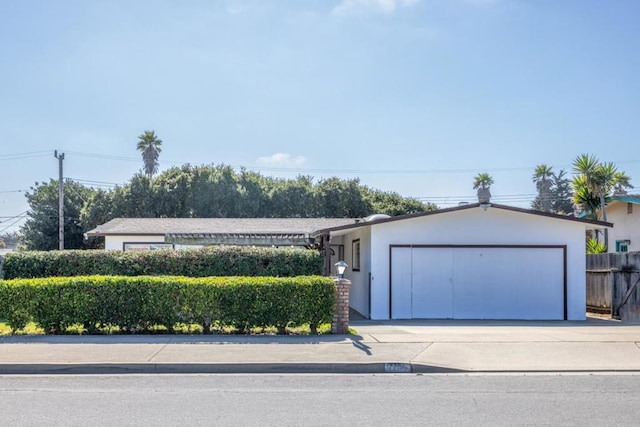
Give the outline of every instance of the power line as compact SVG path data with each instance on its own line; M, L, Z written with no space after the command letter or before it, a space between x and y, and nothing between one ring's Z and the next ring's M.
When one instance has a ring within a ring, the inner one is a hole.
M51 150L46 151L40 151L23 153L7 154L0 154L0 160L14 160L30 158L41 157L49 156L51 154Z
M2 229L0 230L0 234L1 233L7 230L25 218L26 218L27 211L25 211L15 216L10 218L9 220L13 219L17 219L16 220ZM0 221L0 223L4 222L8 222L6 221Z
M80 179L67 177L66 179L77 183L83 185L87 185L92 187L111 188L122 184L100 181Z
M528 171L535 170L535 166L509 167L483 168L463 168L441 169L343 169L321 168L286 167L233 165L227 165L235 169L244 169L252 171L277 172L298 173L320 173L343 174L459 174L463 173L496 172L505 172ZM140 162L140 158L81 152L67 150L66 153L84 157L102 158L107 159ZM192 163L193 162L182 162L166 160L167 161L159 161L160 164L169 164L180 165ZM640 160L623 160L619 161L613 161L613 163L620 164L640 163ZM573 165L550 165L559 169L571 168Z

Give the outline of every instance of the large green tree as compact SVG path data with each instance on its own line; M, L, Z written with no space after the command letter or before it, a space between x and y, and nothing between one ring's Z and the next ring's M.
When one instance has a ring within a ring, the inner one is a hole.
M67 228L67 248L89 247L98 243L82 241L83 233L116 217L181 217L185 218L228 217L299 217L343 217L358 218L377 213L384 213L392 216L434 210L436 206L390 192L384 192L363 186L357 179L326 178L315 183L311 177L301 176L294 179L280 179L245 170L236 171L228 165L191 166L187 164L164 171L154 178L142 173L135 174L128 183L108 191L91 189L72 182L67 185L65 200L65 214L72 223ZM28 195L31 208L30 217L23 229L30 249L54 249L57 244L57 183L53 181L48 184L38 184Z
M25 223L20 229L25 249L32 250L53 250L58 248L58 213L59 193L57 180L51 180L47 183L36 183L26 194L29 206ZM92 197L93 190L73 181L66 181L64 187L64 236L66 249L80 249L92 247L92 243L84 240L84 230L80 224L81 211L85 202Z
M157 172L159 164L158 163L159 154L161 151L162 140L158 138L154 131L144 131L144 133L138 136L137 148L141 153L143 161L144 171L148 177L152 177Z

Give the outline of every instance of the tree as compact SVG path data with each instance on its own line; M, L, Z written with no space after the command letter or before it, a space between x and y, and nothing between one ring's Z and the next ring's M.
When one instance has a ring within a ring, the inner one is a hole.
M29 205L26 222L21 228L24 243L27 250L53 250L58 248L58 180L51 180L47 183L36 183L26 195ZM90 244L84 241L84 231L80 225L81 208L95 190L86 187L73 181L66 181L64 188L64 213L65 225L64 236L66 249L80 249L90 247Z
M537 166L532 176L532 180L536 185L537 195L531 204L531 208L537 210L562 214L567 214L573 212L573 195L571 187L571 181L566 177L566 173L563 169L557 173L553 172L552 167L542 164Z
M163 141L158 138L153 130L149 131L146 131L138 137L137 149L141 152L144 165L144 173L150 178L158 171L158 158L161 151L161 146Z
M552 206L552 189L554 174L551 167L545 164L541 164L536 167L531 180L535 183L537 192L538 192L537 199L539 205L539 209L545 212L551 212Z
M573 169L575 176L573 181L574 191L574 200L584 208L590 216L597 216L596 210L600 209L602 220L607 222L606 209L606 203L611 191L618 184L622 189L631 187L630 178L623 173L618 171L616 166L612 162L602 163L593 155L583 154L575 158L573 164ZM608 248L608 228L604 229L604 245Z
M373 213L373 207L368 201L364 199L359 179L342 180L336 177L332 177L318 182L313 191L314 202L316 216L327 218L333 217L340 218L358 218L365 217Z
M490 191L490 187L494 182L493 178L487 173L479 173L474 179L473 189L477 189L478 201L480 203L489 203L491 196Z
M294 179L280 179L275 182L270 194L272 213L272 217L295 218L309 218L315 215L313 195L313 178L309 176L299 176Z
M365 197L372 205L373 213L380 213L392 216L417 213L428 211L436 210L437 206L430 203L424 203L416 199L403 197L397 193L393 192L385 192L364 187Z
M552 188L552 211L559 214L569 214L574 211L573 194L570 179L566 178L566 171L561 169L558 173L554 174Z
M623 172L616 172L614 176L613 185L614 194L627 194L627 189L635 188L630 183L631 178Z

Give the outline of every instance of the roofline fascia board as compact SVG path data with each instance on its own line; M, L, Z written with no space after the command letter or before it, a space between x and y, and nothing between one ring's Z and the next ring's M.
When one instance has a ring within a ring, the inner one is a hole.
M615 201L630 203L635 204L640 204L640 196L637 196L630 195L626 196L614 196L611 198L612 202Z
M313 233L314 237L328 232L345 230L359 228L365 226L370 226L402 220L442 214L452 212L460 211L468 209L480 208L480 203L474 203L465 205L412 214L402 215L384 219L369 222L365 222L330 228L319 230ZM492 203L490 209L501 209L521 213L575 222L603 227L613 228L613 223L601 221L585 219L532 210Z
M138 232L128 233L118 232L114 233L102 232L88 232L84 233L89 237L95 237L118 236L155 236L164 237L166 233L142 233Z

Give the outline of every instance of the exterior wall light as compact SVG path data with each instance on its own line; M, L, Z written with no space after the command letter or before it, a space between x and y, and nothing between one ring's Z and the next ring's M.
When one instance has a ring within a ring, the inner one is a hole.
M342 279L344 274L344 272L348 266L348 264L344 261L341 260L335 264L336 269L338 278Z

